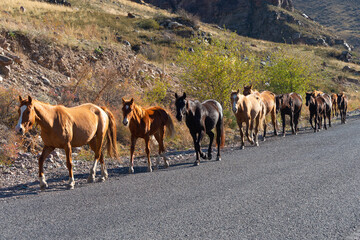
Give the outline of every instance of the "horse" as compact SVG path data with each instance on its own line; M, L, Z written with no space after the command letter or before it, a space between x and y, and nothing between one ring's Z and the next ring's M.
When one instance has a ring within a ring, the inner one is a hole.
M347 97L344 93L340 93L338 94L337 95L337 103L341 118L341 124L345 124L346 122L346 117L348 101Z
M337 94L333 93L331 94L332 106L332 116L334 117L336 116L337 118L338 114L337 109L338 111L337 105L337 101L338 97Z
M321 127L322 122L322 118L324 118L324 128L327 129L326 124L326 115L327 117L326 111L327 109L324 97L320 95L318 95L315 97L313 93L307 91L306 96L306 104L309 108L310 114L310 119L309 119L311 126L314 130L314 132L318 131ZM314 117L315 127L313 125L312 120Z
M70 108L65 107L61 105L52 105L33 99L29 95L26 100L19 96L20 105L19 110L19 119L15 129L17 133L24 134L36 123L41 127L41 135L44 145L41 156L39 158L39 177L40 187L42 190L48 187L43 170L43 164L48 155L56 148L64 149L66 153L67 166L69 173L69 181L68 188L73 189L75 184L72 167L72 147L79 147L88 144L95 154L95 160L93 166L90 170L90 175L87 182L94 182L95 178L97 162L100 161L101 165L101 176L100 181L105 181L108 177L104 160L103 147L106 147L108 154L112 157L117 157L116 140L116 125L114 116L107 107L102 107L89 103ZM106 145L104 142L106 138Z
M271 114L272 126L273 124L274 131L274 135L278 135L277 131L278 129L276 119L276 107L275 94L269 91L264 91L260 93L257 91L252 89L252 85L248 86L244 86L243 95L248 96L246 95L254 94L258 94L258 95L261 99L265 105L266 108L265 115ZM265 141L267 124L266 126L266 118L264 118L264 122L263 124L264 128L263 141Z
M241 149L244 149L244 135L242 126L245 121L246 127L246 131L245 133L247 138L250 143L259 146L258 139L258 133L261 128L264 121L266 109L265 105L262 101L258 94L252 94L245 96L241 94L239 89L231 93L230 97L232 109L235 115L240 132L241 140ZM255 135L254 137L253 130L255 130ZM248 133L250 128L250 134Z
M285 129L285 115L289 115L290 117L290 123L292 131L292 135L293 134L297 135L298 127L297 127L302 107L302 97L298 94L293 92L291 93L285 94L281 94L276 96L276 108L277 112L281 112L282 123L283 127L283 136L284 138L286 134Z
M122 99L123 124L129 127L131 134L130 161L129 173L134 173L134 166L133 161L134 153L136 142L138 138L143 138L145 142L145 150L147 157L148 168L147 169L148 172L152 172L152 165L150 159L150 137L154 136L159 145L159 154L157 160L157 165L158 167L161 157L163 157L164 163L165 168L169 167L169 159L165 155L164 139L165 135L165 131L169 137L174 135L175 131L172 119L165 109L157 106L156 107L144 108L134 103L134 99L128 100Z
M200 164L200 160L199 155L204 159L208 158L210 161L212 158L212 146L214 138L214 134L212 131L215 127L216 129L217 157L217 161L221 161L220 148L224 146L225 140L223 111L222 107L220 103L214 100L207 100L201 103L198 101L186 100L186 94L185 91L181 97L176 92L175 95L176 117L178 121L182 121L183 116L185 116L185 121L188 128L193 139L196 155L196 159L194 163L195 167ZM208 151L208 156L201 151L200 143L204 135L205 132L209 136L210 140Z
M314 99L315 98L319 96L322 96L324 98L326 109L325 108L325 113L328 119L329 123L329 127L331 127L331 116L332 106L333 108L332 100L331 96L326 93L325 93L321 91L315 90L310 93L313 95ZM325 118L324 121L326 121Z

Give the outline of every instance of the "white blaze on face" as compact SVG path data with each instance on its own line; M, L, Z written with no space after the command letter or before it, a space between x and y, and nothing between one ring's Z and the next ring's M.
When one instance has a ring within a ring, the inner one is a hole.
M233 112L237 113L236 112L237 110L236 103L237 105L236 97L237 99L237 95L234 95L232 96L233 100Z
M17 132L21 131L19 130L22 129L22 119L24 111L28 108L26 107L28 106L24 105L20 108L20 117L18 122L15 128L15 131Z
M126 127L128 123L128 121L127 117L124 117L123 122L123 123ZM129 105L125 105L125 109L128 110L130 108Z

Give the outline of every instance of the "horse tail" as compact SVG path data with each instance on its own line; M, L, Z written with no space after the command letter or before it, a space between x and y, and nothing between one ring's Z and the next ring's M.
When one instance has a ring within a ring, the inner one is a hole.
M107 140L107 144L106 145L108 154L112 157L118 158L118 156L116 144L117 141L115 140L117 139L116 134L117 133L116 128L116 123L115 119L113 115L109 109L105 107L101 107L106 113L108 115L109 121L108 129L106 135Z
M173 137L175 133L175 129L172 119L170 115L166 113L167 114L166 129L166 135L169 137Z
M263 101L261 99L260 103L261 101L261 109L259 119L260 117L259 122L259 131L264 129L265 120L266 114L266 107Z

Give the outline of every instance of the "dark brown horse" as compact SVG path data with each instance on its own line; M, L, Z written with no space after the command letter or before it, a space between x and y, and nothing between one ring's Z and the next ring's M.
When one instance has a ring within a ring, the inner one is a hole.
M320 95L314 96L316 94L310 93L312 92L307 92L306 95L306 104L309 108L310 114L310 119L309 119L311 126L314 130L314 132L315 132L321 129L322 119L324 119L324 128L327 129L326 125L326 121L327 113L326 115L327 110L327 106L324 97ZM314 117L314 122L315 126L313 126L312 120Z
M214 134L212 131L212 129L216 128L216 140L218 149L217 154L217 160L220 161L221 159L220 151L220 147L224 146L225 140L224 128L223 123L223 117L222 106L217 101L213 100L207 100L201 103L197 101L186 100L186 92L181 96L179 96L175 93L176 102L175 103L177 113L176 117L180 122L185 115L185 121L188 128L193 139L196 153L196 160L194 165L199 165L200 161L199 155L204 159L206 159L206 154L202 153L200 143L205 133L209 136L210 140L208 151L208 159L212 159L212 146L214 138Z
M341 118L341 123L344 124L346 123L346 117L348 101L347 96L343 93L339 93L338 95L337 93L338 100L337 98L337 103Z
M123 114L123 124L129 127L131 134L130 162L129 173L134 173L133 162L134 153L135 147L136 142L138 138L143 138L145 141L145 149L147 157L148 167L148 172L152 172L150 157L150 137L154 136L157 141L159 145L159 154L157 162L159 163L160 157L163 156L165 168L169 166L168 158L164 154L165 150L163 141L165 134L165 129L169 136L171 136L175 133L173 122L170 116L163 108L159 107L151 107L146 109L134 103L133 97L131 100L127 101L122 98L123 104L122 110Z
M43 171L43 163L47 156L56 148L60 148L64 149L66 154L67 166L69 173L69 183L68 188L73 189L75 184L72 167L72 147L79 147L88 143L95 154L95 160L93 166L90 170L90 175L87 182L93 182L95 178L97 161L101 161L101 176L100 181L105 181L108 176L104 160L103 147L107 146L107 150L110 156L117 156L116 143L116 127L115 120L112 113L106 107L101 107L88 103L76 107L68 108L61 105L52 105L35 100L28 96L27 100L19 96L20 105L19 112L19 120L15 130L19 133L23 134L31 128L35 122L39 124L41 128L41 136L44 143L44 147L41 155L39 159L39 174L40 188L43 189L48 186Z
M253 94L257 94L265 105L265 111L266 109L265 115L266 115L270 114L271 116L272 123L274 130L274 135L278 135L277 130L278 132L278 129L276 119L276 105L275 94L269 91L263 91L260 93L257 91L252 89L252 85L248 86L244 86L243 95L248 96L246 95ZM264 122L263 124L264 130L263 139L265 142L267 124L266 126L266 118L264 118Z
M290 123L292 131L292 134L297 134L298 128L297 126L299 121L300 116L302 107L302 99L300 95L296 93L292 93L276 95L276 106L277 112L281 112L282 123L283 127L283 136L285 137L286 134L285 129L285 115L289 115L290 117Z

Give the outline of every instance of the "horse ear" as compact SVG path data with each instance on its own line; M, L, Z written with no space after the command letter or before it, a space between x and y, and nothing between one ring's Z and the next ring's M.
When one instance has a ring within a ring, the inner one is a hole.
M251 86L250 84L249 89L252 89L252 85Z
M186 97L186 93L184 91L183 96L184 100Z
M28 97L28 100L30 104L32 103L32 99L29 95Z
M123 97L122 99L122 103L125 104L125 101Z
M178 99L178 96L176 92L175 94L175 98Z
M134 100L135 99L131 98L130 103L131 104L133 104Z
M240 92L239 88L236 93L238 94Z
M20 103L24 100L23 99L19 94L19 101Z

